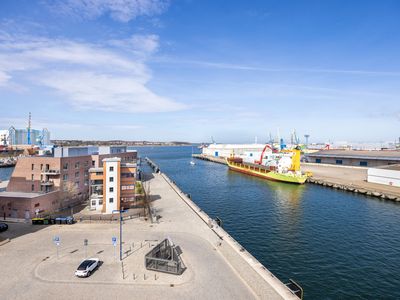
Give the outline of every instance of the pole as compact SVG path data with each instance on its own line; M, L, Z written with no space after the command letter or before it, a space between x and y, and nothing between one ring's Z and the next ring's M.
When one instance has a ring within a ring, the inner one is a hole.
M120 213L120 261L122 261L122 216L121 207L119 211Z

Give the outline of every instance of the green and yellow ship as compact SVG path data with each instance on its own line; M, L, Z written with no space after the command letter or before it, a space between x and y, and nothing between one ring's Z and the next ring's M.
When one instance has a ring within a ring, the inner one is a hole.
M289 183L300 184L304 184L310 175L309 173L303 174L300 169L300 157L301 153L300 149L286 150L282 150L275 160L274 165L268 164L271 161L265 161L264 153L267 148L273 149L269 146L266 146L262 153L259 161L254 161L254 163L244 162L242 158L232 156L226 159L229 169L235 171L254 176L270 180Z

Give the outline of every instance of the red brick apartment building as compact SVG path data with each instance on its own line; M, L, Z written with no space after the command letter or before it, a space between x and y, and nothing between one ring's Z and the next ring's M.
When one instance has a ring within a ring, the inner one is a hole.
M114 157L120 158L122 162L131 163L135 163L137 158L137 151L127 151L126 146L102 146L100 147L66 147L54 148L54 156L30 156L18 158L18 161L5 192L0 192L0 217L5 216L9 218L22 218L29 219L35 216L37 213L41 215L54 212L81 203L89 198L89 168L99 168L103 166L103 159Z

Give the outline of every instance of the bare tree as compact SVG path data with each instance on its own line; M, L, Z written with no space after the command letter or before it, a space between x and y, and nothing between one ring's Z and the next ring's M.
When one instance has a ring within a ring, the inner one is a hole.
M64 204L68 203L70 199L75 197L77 194L78 189L74 183L70 181L68 181L63 184L63 186L62 195L60 205L60 209L62 209L64 208Z

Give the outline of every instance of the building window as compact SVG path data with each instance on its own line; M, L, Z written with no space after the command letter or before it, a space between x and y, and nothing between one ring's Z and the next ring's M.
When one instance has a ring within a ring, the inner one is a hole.
M110 166L109 169L110 172L114 171L114 167L112 166Z
M109 181L112 182L114 181L114 178L113 177L109 177Z
M104 174L101 172L96 172L96 175L100 176Z
M75 169L78 169L80 167L80 163L78 162L76 162L75 165Z
M68 170L68 163L64 163L63 166L63 170Z
M68 179L68 174L63 174L63 181L67 181Z
M78 190L79 186L79 181L76 181L75 184L75 186Z
M37 203L33 206L35 207L39 207L40 205L40 203Z
M31 174L31 179L33 182L34 178L34 174Z
M95 162L96 161L92 160L92 166L95 166Z
M84 166L87 167L88 167L89 163L88 161L85 161Z
M34 170L34 164L31 165L31 170Z
M99 199L99 205L102 205L103 204L103 200L101 199Z
M113 187L110 187L109 190L109 192L113 192L114 191Z
M40 167L41 170L43 170L43 164L41 164Z
M366 161L360 161L359 165L362 166L368 166L368 162Z
M96 200L92 200L92 206L96 206Z
M336 164L341 165L343 164L343 161L341 160L336 160Z
M79 176L79 171L77 172L75 172L75 178L78 178Z
M318 159L318 158L314 161L317 163L321 163L321 159Z
M112 197L110 198L109 199L109 203L113 203L114 199Z
M31 191L34 191L34 185L32 183L31 187Z

